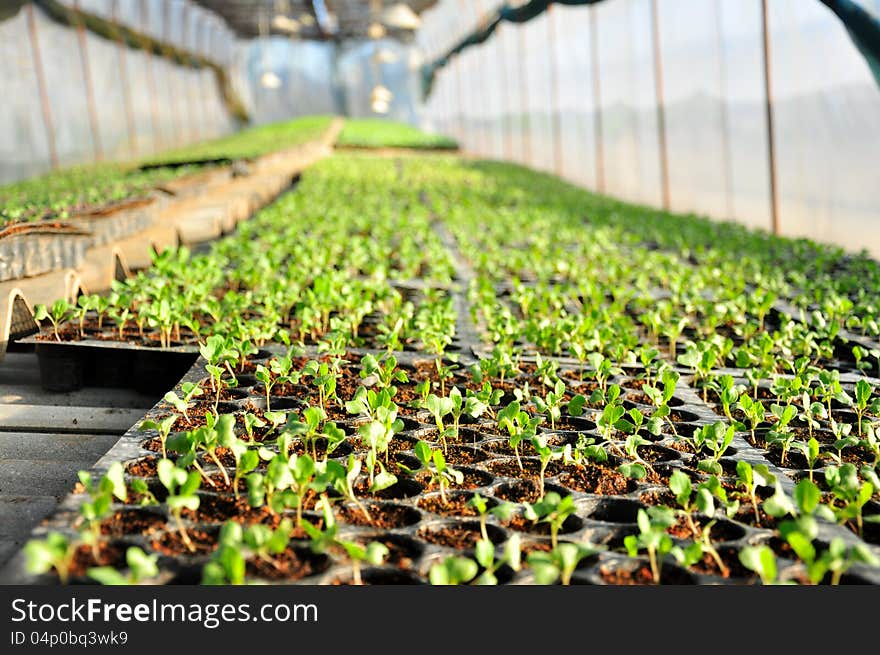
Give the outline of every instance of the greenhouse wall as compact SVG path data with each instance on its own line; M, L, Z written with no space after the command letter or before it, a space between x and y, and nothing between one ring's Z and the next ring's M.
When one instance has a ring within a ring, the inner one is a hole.
M213 71L183 67L172 61L110 40L87 30L76 30L53 20L36 5L28 4L0 23L0 82L5 101L0 105L0 183L22 179L57 167L103 160L129 160L231 132L236 126L222 99ZM67 0L63 3L111 19L176 46L202 54L227 66L233 51L229 46L229 35L220 19L192 3L179 0L144 0L140 3L117 0Z
M551 5L551 10L524 24L503 23L487 42L464 50L438 71L425 110L425 125L457 137L470 152L523 163L559 174L583 186L638 203L743 223L785 235L806 237L880 255L880 240L860 228L880 211L876 174L880 137L880 90L867 64L838 19L817 0L766 0L767 56L766 76L762 0L606 0L591 6ZM492 0L442 0L425 14L418 41L428 62L442 56L502 3ZM880 2L861 2L868 11L878 11Z

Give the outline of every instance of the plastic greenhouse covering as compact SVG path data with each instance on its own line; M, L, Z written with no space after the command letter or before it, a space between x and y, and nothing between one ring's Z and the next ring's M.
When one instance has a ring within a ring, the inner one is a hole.
M758 0L658 0L608 0L589 6L552 5L548 11L525 23L503 22L486 42L463 50L438 71L425 110L427 124L458 137L468 149L491 157L508 158L557 173L581 184L635 202L739 222L772 231L775 214L778 232L880 253L880 239L866 237L860 226L877 214L875 159L880 123L880 90L869 66L836 16L818 1L770 0L766 3L768 69L765 81L762 1ZM504 2L443 0L425 14L418 40L428 62L440 58ZM772 116L776 210L773 203L766 89L769 85ZM860 2L861 7L877 13L877 2Z

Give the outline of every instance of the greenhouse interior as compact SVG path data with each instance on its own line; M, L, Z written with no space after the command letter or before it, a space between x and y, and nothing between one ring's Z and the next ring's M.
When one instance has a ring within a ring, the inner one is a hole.
M880 0L3 0L0 4L0 482L0 582L7 585L749 585L880 585L880 221Z

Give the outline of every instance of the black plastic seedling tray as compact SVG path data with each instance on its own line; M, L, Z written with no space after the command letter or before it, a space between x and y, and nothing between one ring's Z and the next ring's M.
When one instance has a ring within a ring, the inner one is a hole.
M42 389L52 392L68 392L77 390L85 386L132 388L143 393L166 393L194 363L198 355L198 346L182 346L159 349L119 342L92 340L61 342L30 337L18 342L26 344L33 344L38 358Z
M470 555L478 530L477 517L445 512L436 504L438 493L418 478L399 474L398 484L364 501L372 514L388 521L382 527L365 525L355 507L343 502L336 507L343 537L366 541L378 540L389 546L393 555L386 565L363 571L367 583L426 584L430 566L449 555ZM640 574L647 561L620 553L625 536L636 533L636 511L669 493L663 482L627 480L623 489L593 489L571 472L549 470L545 489L573 497L577 509L562 528L559 539L602 545L608 549L584 560L571 580L576 583L613 584ZM198 583L223 521L233 518L242 521L267 520L264 514L236 506L230 491L215 491L204 485L199 492L202 508L187 519L187 528L204 550L195 554L175 552L176 534L165 506L141 507L133 504L116 506L112 531L104 537L107 552L119 557L127 545L140 545L146 552L159 554L160 583ZM465 485L449 491L450 499L479 492L491 502L532 500L535 458L523 453L526 475L513 475L515 460L489 420L478 420L462 425L460 444L451 446L452 460L465 475ZM660 577L665 584L741 584L754 582L754 576L736 565L736 554L743 546L764 543L777 547L774 530L735 518L718 520L713 530L715 548L730 564L732 574L726 578L713 571L686 570L668 562ZM307 539L293 538L289 556L298 560L297 576L281 580L258 567L250 571L250 578L269 583L331 584L351 582L351 567L333 554L315 555L309 551ZM101 475L115 462L122 462L128 472L138 471L161 500L161 486L154 474L144 474L158 458L154 432L141 430L137 425L131 428L96 465L92 475ZM436 428L425 411L405 410L405 430L396 436L392 461L413 464L412 446L421 439L439 446ZM679 434L684 434L719 418L682 379L673 400ZM677 468L695 475L693 455L676 448L676 439L665 433L647 448L646 455L661 479ZM767 466L778 475L786 492L791 493L795 480L766 459L765 453L738 435L721 463L727 476L740 459ZM489 518L489 536L500 552L512 534L520 534L523 551L549 548L547 532L528 526L512 526ZM265 407L265 394L246 373L230 398L221 401L219 412L237 415ZM33 533L37 538L52 530L72 534L80 506L88 497L82 493L68 495L54 515ZM555 444L572 443L582 436L598 436L594 419L589 412L583 417L568 419L549 435ZM21 553L7 567L5 577L11 582L54 583L54 576L33 577L24 573ZM358 420L339 421L349 438L337 453L343 461L348 453L364 453L355 433ZM856 565L843 582L880 584L880 571ZM501 583L528 584L534 581L527 567L519 572L504 567L497 573ZM853 544L858 537L839 525L822 523L819 538L826 541L838 536ZM272 397L273 409L292 411L305 406L301 397ZM200 358L179 383L205 381L207 374ZM629 374L612 379L624 389L627 406L651 409L627 398L638 394L628 385ZM413 375L418 361L430 361L422 355L398 354L402 367ZM146 413L144 419L161 419L173 410L162 401ZM581 383L563 366L563 377L573 392ZM797 571L796 563L782 554L778 562L784 571ZM252 358L253 363L266 362L277 349L271 347ZM347 357L352 374L363 351L352 351ZM321 518L307 507L306 518L315 521ZM203 467L209 475L218 471L203 461ZM454 383L464 383L465 378L458 375Z

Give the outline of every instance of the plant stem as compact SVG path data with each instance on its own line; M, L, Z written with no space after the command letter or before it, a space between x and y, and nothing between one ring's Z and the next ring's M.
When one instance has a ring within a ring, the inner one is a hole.
M224 480L224 484L228 486L230 482L228 475L225 468L213 449L209 454L220 470Z
M657 561L656 552L654 547L649 547L648 550L650 565L652 573L654 584L660 584L660 573Z
M177 527L184 544L190 552L195 552L195 547L188 535L181 519L179 510L172 513Z

